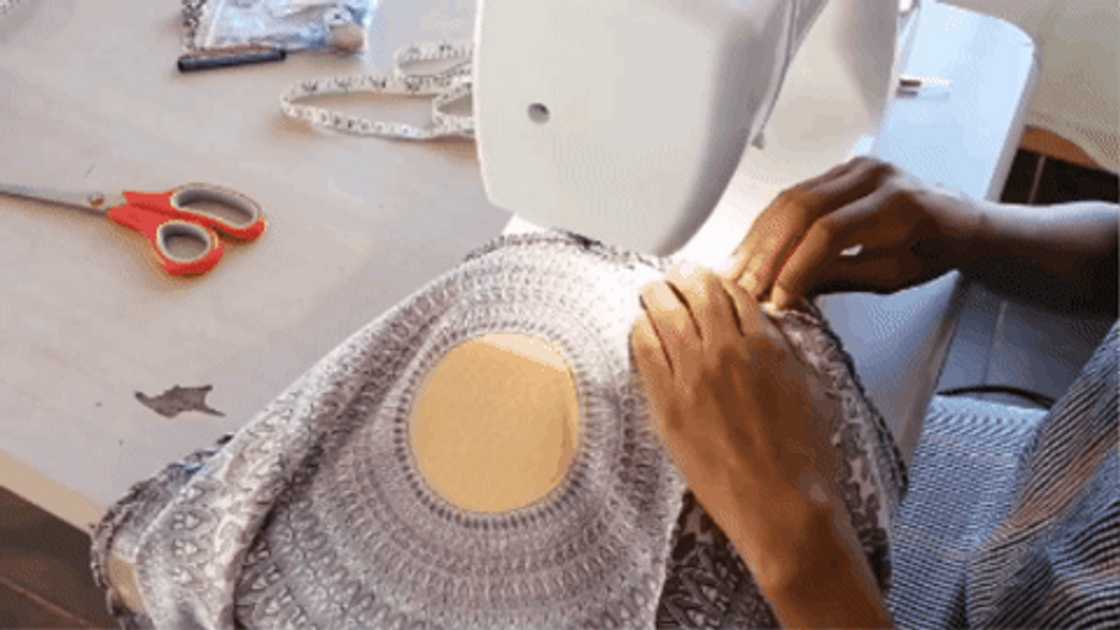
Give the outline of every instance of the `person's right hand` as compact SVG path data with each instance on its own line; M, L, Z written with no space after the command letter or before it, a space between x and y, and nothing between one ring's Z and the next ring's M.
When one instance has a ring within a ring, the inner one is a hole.
M972 254L969 246L979 228L980 214L965 198L926 186L889 164L869 158L856 158L822 175L799 184L781 193L759 217L733 255L727 271L729 276L760 300L767 296L776 308L791 308L801 299L821 293L844 291L867 291L885 294L924 282L962 265ZM848 255L858 246L858 255Z

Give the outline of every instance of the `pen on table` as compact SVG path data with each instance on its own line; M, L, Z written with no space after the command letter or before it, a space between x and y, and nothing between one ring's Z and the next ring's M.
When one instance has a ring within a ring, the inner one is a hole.
M216 68L237 66L250 64L282 61L288 56L285 49L266 46L240 46L235 47L199 50L190 52L183 55L178 59L177 66L180 72L185 73Z
M898 93L911 95L919 93L924 88L938 87L947 89L952 85L952 81L944 78L912 75L901 75L899 78Z

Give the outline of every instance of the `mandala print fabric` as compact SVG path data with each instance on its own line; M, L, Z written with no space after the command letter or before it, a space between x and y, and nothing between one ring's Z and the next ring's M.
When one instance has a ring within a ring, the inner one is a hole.
M653 431L629 348L629 329L640 312L639 290L667 270L668 261L629 254L561 232L498 238L352 336L312 368L254 419L214 448L196 453L136 486L111 509L94 534L94 571L122 625L141 627L272 628L469 627L612 627L773 625L773 618L726 538L690 496ZM537 504L502 514L467 513L442 499L425 484L407 444L407 419L422 379L454 346L489 333L519 333L542 338L560 350L571 369L580 404L581 440L565 481ZM886 532L904 483L902 466L881 417L868 402L837 339L817 315L791 312L776 316L777 323L803 358L821 372L844 412L832 421L832 441L845 460L841 487L855 527L883 587L889 576ZM143 611L127 610L119 586L108 583L110 557L131 565Z

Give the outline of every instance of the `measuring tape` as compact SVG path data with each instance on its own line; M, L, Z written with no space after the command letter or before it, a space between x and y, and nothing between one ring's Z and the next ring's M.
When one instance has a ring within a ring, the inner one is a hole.
M448 106L471 97L471 63L473 47L470 43L435 42L410 45L395 52L393 72L389 75L363 75L328 77L300 82L289 89L281 98L281 110L287 117L303 120L315 127L327 129L347 135L412 140L429 140L442 137L457 137L474 138L473 116L447 113ZM375 120L297 102L302 100L321 96L359 94L373 94L432 97L431 123L425 127L398 122ZM411 72L406 68L414 63L453 62L448 67L431 73Z

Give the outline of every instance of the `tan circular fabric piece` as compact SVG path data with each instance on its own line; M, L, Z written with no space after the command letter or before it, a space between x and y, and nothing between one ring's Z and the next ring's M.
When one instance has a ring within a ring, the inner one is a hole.
M541 338L514 334L492 334L462 343L450 351L426 376L410 417L410 444L424 480L444 499L464 510L493 513L509 511L536 503L556 488L564 478L575 456L579 429L579 400L569 367L560 352Z

